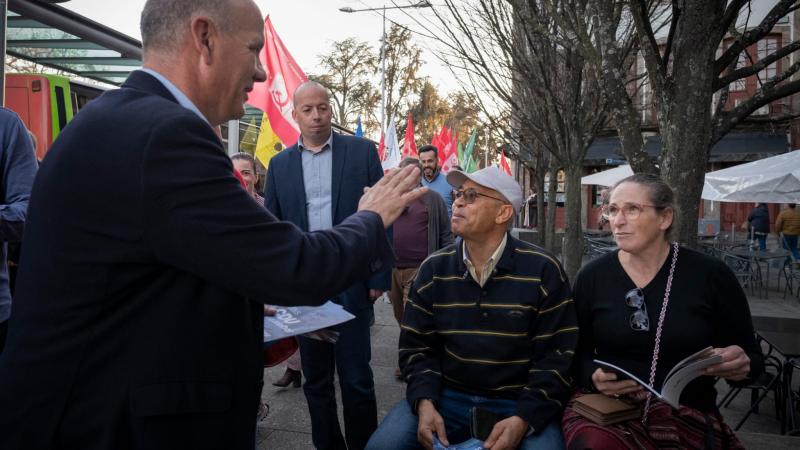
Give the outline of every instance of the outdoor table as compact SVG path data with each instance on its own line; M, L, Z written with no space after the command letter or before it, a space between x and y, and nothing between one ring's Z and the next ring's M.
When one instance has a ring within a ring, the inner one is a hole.
M797 428L793 398L799 394L792 392L792 384L794 367L800 359L800 319L796 318L772 317L759 317L753 316L753 323L758 335L781 355L784 360L782 378L783 390L785 402L784 413L784 419L781 425L781 432L791 431Z
M769 297L769 288L771 260L780 259L785 259L790 256L790 252L785 250L767 251L759 251L740 249L736 249L728 251L730 254L744 258L752 258L755 262L760 276L761 272L761 262L764 262L766 266L766 281L763 282L764 278L760 277L764 286L765 299Z

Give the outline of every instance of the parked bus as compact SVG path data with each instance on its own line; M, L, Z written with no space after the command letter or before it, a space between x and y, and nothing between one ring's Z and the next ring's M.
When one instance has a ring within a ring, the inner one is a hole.
M56 138L77 112L93 99L101 95L107 89L57 75L43 74L6 74L6 81L5 96L6 107L16 112L21 118L27 127L35 136L37 140L36 154L38 159L43 158Z

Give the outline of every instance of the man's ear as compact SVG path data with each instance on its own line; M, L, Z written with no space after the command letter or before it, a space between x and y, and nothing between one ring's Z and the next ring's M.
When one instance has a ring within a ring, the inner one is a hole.
M497 224L505 223L511 218L513 217L514 211L513 206L506 204L501 205L495 220Z
M218 35L216 28L213 22L210 18L201 16L191 18L190 37L192 46L207 66L212 63L214 55L214 45Z

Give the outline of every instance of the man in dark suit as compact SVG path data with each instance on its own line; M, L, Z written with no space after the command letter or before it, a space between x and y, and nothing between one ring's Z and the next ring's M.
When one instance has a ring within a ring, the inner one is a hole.
M326 230L339 223L355 211L361 192L381 179L383 173L375 146L365 139L333 133L331 126L332 114L328 90L314 81L302 84L295 92L293 115L302 133L297 144L273 157L270 163L265 191L265 206L280 219L291 221L305 231ZM306 378L304 389L311 417L313 442L317 449L363 449L377 425L377 409L370 360L370 336L369 331L373 301L390 287L390 273L388 268L384 273L360 280L332 298L357 318L338 327L339 339L335 344L300 337L300 347L303 373ZM338 372L342 397L345 439L339 425L333 380L334 372Z
M266 78L257 56L263 43L261 12L251 0L147 0L142 16L145 70L134 72L123 86L93 101L66 127L43 162L32 191L15 301L6 349L0 357L0 446L3 450L98 449L231 449L252 450L262 381L262 303L319 305L337 292L391 264L393 257L384 230L420 192L411 192L413 172L393 172L362 197L358 212L331 230L308 234L289 223L279 222L242 189L213 127L240 115L252 85Z

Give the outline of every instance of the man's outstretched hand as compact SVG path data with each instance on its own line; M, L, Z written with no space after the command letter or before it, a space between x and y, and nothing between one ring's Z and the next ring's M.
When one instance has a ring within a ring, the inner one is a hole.
M371 211L377 213L381 217L385 227L389 227L402 213L405 207L424 194L428 189L419 187L419 169L412 164L403 168L389 171L380 181L370 188L365 188L365 192L359 202L358 211Z

